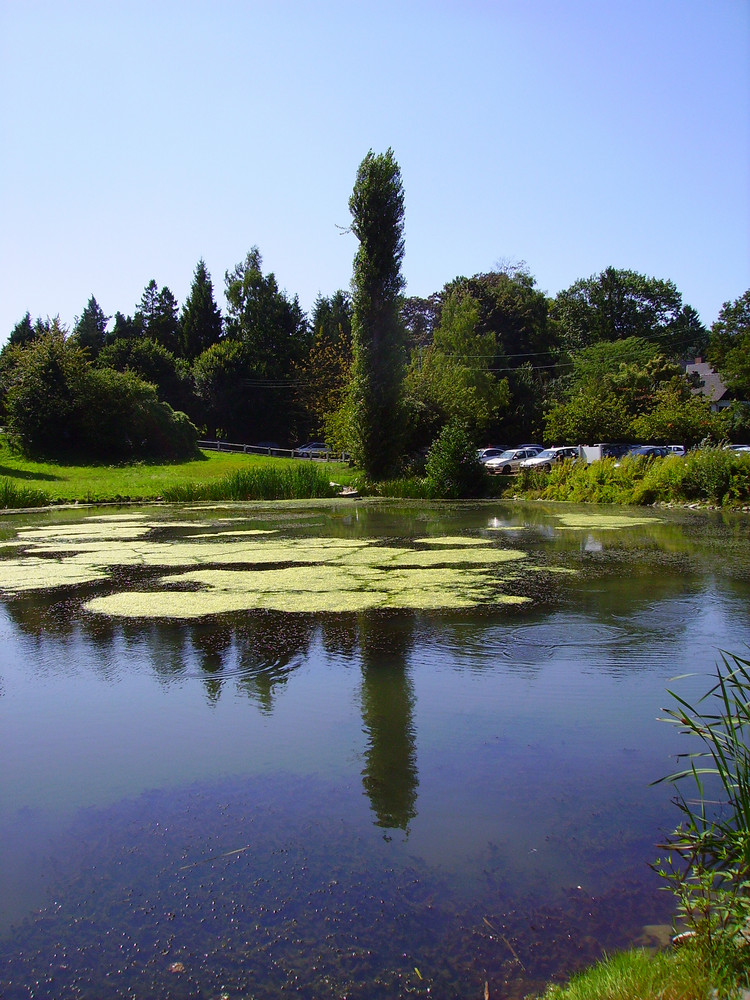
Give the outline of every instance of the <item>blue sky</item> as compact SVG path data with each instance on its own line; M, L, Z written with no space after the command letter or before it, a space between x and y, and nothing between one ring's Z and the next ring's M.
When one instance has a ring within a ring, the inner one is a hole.
M330 294L350 281L356 238L339 230L349 224L348 202L358 165L366 153L392 147L402 171L406 200L406 293L427 296L457 275L487 271L502 261L525 261L540 287L550 295L610 265L672 280L709 326L724 303L750 288L750 2L746 0L399 0L273 0L178 0L0 0L0 343L26 311L72 324L92 293L107 314L132 313L151 277L184 302L198 258L205 258L221 306L225 274L256 244L277 281L309 311L318 292Z

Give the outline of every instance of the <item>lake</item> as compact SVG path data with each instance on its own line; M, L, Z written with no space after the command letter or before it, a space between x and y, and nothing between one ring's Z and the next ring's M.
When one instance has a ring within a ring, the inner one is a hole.
M597 959L603 951L652 940L650 926L670 923L673 903L648 865L658 857L657 843L679 822L669 785L653 785L690 746L662 717L672 689L693 702L705 692L721 649L747 656L750 643L750 519L747 515L689 510L596 508L534 503L420 504L351 501L62 509L0 518L0 994L5 1000L142 998L265 999L284 993L320 998L477 997L518 997Z

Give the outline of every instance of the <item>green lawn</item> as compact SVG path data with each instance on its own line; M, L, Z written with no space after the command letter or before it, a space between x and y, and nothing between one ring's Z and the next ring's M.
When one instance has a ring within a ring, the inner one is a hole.
M50 501L101 502L123 500L157 500L168 487L210 482L221 479L236 471L271 465L276 467L298 465L302 461L232 453L203 452L198 460L176 463L137 463L129 465L66 465L53 462L34 462L11 452L5 438L0 435L0 478L18 490L42 491ZM336 482L347 486L357 473L344 463L317 463Z

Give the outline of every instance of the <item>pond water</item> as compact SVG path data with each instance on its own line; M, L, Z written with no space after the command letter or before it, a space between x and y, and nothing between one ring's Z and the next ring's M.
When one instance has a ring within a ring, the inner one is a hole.
M6 1000L90 998L271 998L285 992L310 997L484 996L518 997L599 957L602 952L648 939L647 927L671 921L671 898L650 869L659 842L679 819L668 786L650 783L669 771L686 738L659 718L673 688L691 701L703 694L721 649L747 656L750 639L750 520L747 515L502 503L439 505L325 501L309 503L64 510L6 516L0 523L0 995Z

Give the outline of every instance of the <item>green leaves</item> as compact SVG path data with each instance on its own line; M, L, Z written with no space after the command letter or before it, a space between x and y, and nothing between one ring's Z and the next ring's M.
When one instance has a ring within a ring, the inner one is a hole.
M667 708L667 720L698 742L699 749L684 754L686 766L660 780L674 784L679 790L675 801L684 819L663 846L669 853L653 867L667 880L676 895L681 916L696 932L714 962L727 963L748 977L750 960L742 933L750 916L750 742L750 660L725 652L717 665L716 682L695 707L671 691L675 707ZM705 778L712 778L710 795L706 788ZM720 790L720 801L714 799L716 787ZM690 792L682 792L686 782Z
M352 329L353 363L349 394L350 404L350 442L353 456L369 478L377 479L394 470L399 457L402 428L400 399L402 374L405 358L405 333L400 317L399 295L404 285L400 270L404 252L404 196L400 170L389 148L386 153L377 155L370 151L360 165L349 205L352 216L352 229L361 244L355 254L352 284Z

